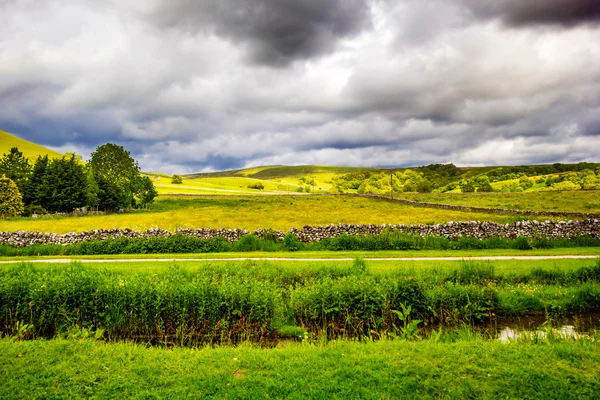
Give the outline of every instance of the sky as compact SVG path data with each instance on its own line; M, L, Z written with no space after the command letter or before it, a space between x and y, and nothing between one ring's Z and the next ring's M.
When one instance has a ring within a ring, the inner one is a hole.
M0 0L0 129L63 152L75 151L86 159L97 146L109 142L124 146L147 172L190 173L268 165L415 166L449 162L463 166L600 161L600 0L105 0Z

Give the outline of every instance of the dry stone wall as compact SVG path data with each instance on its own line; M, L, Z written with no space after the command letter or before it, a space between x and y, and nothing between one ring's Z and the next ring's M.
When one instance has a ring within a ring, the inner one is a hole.
M221 238L233 242L250 233L260 238L269 237L282 240L287 233L294 233L302 242L312 242L344 235L366 235L379 234L385 231L400 232L423 236L442 236L454 239L461 237L473 237L481 239L492 237L508 238L529 237L565 238L581 236L600 238L600 219L557 221L522 221L506 224L479 221L453 222L431 225L367 225L344 224L321 226L306 226L300 229L292 228L288 232L262 229L252 232L242 229L215 229L211 228L189 229L178 229L174 232L155 228L140 232L129 229L100 229L77 233L58 234L20 231L10 232L0 232L0 244L16 247L22 247L40 244L69 245L85 241L89 241L124 238L143 238L166 237L177 235L192 236L200 239Z

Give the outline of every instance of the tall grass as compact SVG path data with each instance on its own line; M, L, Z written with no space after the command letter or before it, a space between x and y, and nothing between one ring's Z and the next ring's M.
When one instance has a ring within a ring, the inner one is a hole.
M415 334L419 320L432 324L454 325L483 323L501 317L547 315L557 317L600 311L600 263L567 271L552 269L537 269L521 274L497 274L489 264L466 262L454 270L374 274L363 260L358 259L346 266L309 265L296 269L286 268L266 262L248 262L244 264L213 264L193 272L176 267L161 273L126 273L109 271L76 263L58 267L39 267L23 264L0 269L0 332L11 335L28 335L34 337L53 337L75 329L99 331L110 340L134 339L138 341L186 345L209 343L233 343L243 340L261 341L306 331L316 335L375 338L406 334L410 324Z

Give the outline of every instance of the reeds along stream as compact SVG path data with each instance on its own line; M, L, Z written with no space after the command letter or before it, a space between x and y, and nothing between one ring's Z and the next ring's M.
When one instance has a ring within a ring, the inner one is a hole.
M176 267L160 273L114 272L79 264L57 267L37 267L25 264L0 269L0 330L3 335L18 335L24 338L53 337L75 329L101 332L104 339L174 343L182 345L198 345L208 343L234 343L246 340L258 342L284 336L298 336L298 332L331 337L400 337L415 336L425 326L490 326L502 318L542 317L555 319L600 312L600 262L567 271L555 269L536 269L520 274L496 274L492 265L465 263L453 270L414 272L402 270L384 274L371 272L364 260L357 260L351 265L342 266L327 264L288 268L268 263L224 264L207 265L195 272Z

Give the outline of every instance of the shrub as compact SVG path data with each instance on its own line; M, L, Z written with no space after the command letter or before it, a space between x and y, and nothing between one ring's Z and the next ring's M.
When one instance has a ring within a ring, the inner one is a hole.
M248 185L247 187L251 189L264 190L264 184L262 182L259 182Z
M288 233L284 238L283 243L285 250L290 251L297 251L301 249L302 245L302 243L298 240L297 236L292 233Z
M182 184L183 182L183 178L179 175L175 174L172 176L171 183L174 184Z
M20 193L16 184L4 175L0 179L0 218L14 217L23 213L24 209L21 192Z

